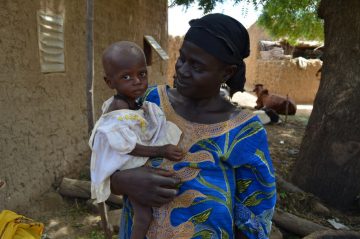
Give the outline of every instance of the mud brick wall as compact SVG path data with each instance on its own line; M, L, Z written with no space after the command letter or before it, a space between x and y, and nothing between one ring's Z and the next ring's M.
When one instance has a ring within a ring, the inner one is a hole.
M94 98L95 102L96 116L99 116L102 103L112 95L112 93L103 82L103 72L101 68L101 54L110 43L122 40L133 41L143 47L143 35L152 35L165 50L167 49L167 0L143 0L129 1L109 0L105 1L95 1L95 16L94 39L95 44L94 48L95 62L95 68L99 69L95 74L95 83L94 87L96 93ZM162 60L154 50L152 53L152 65L148 67L149 73L149 85L156 84L164 84L166 78L167 62Z
M278 94L286 96L287 94L294 99L297 104L312 104L319 86L320 78L316 76L316 73L321 66L321 60L311 60L306 69L301 69L291 60L262 60L260 56L259 47L259 40L272 40L270 36L261 28L254 24L248 30L250 38L250 56L245 60L247 68L246 73L247 81L245 87L247 91L252 91L255 84L263 84L272 93Z
M175 73L175 64L180 54L179 51L180 47L181 48L183 41L183 36L169 36L168 45L168 52L170 60L169 58L168 62L167 79L167 84L171 86L173 86L173 77Z
M7 185L0 192L0 210L5 208L19 211L22 206L31 204L63 176L77 177L79 172L88 166L90 153L87 143L88 139L86 108L86 94L85 90L86 78L86 1L66 0L62 1L46 0L23 1L19 0L1 0L0 5L0 150L0 180L4 180ZM95 73L94 99L97 116L103 100L114 94L107 89L102 79L101 53L110 43L121 40L132 40L143 46L143 34L151 34L166 50L167 44L167 0L135 0L108 0L106 1L95 1L94 37ZM65 13L64 33L65 43L65 72L42 74L40 70L36 12L42 10ZM161 83L165 81L166 64L154 54L150 77L152 83Z
M291 98L298 104L312 104L318 89L320 81L319 77L315 77L316 73L321 66L320 60L311 60L305 69L300 69L296 63L290 60L257 60L256 64L257 70L253 81L248 80L248 85L251 86L258 83L264 84L270 93L286 96L287 94Z
M293 61L287 60L263 60L260 58L259 45L259 40L272 40L270 36L261 28L254 24L248 30L250 38L250 56L245 59L246 67L246 77L247 79L245 87L246 91L252 91L255 84L263 84L273 93L286 96L287 94L297 102L295 103L308 104L312 104L319 86L320 77L315 77L316 73L321 66L321 60L314 60L310 62L305 70L298 67ZM167 84L173 86L173 76L175 73L175 64L179 54L179 50L182 44L183 37L178 36L176 37L169 37L168 50L170 58L168 62L167 79Z

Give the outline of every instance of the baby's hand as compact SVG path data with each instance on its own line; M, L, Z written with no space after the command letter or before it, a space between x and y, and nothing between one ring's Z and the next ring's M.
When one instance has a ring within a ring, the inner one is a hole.
M163 146L163 157L169 160L174 161L179 161L184 157L184 153L180 148L176 146L171 144L168 144Z

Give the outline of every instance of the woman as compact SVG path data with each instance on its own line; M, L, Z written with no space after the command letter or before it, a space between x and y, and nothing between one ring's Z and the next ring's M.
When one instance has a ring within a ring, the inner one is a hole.
M113 193L127 195L148 206L158 207L153 213L153 220L146 238L166 239L175 238L268 238L270 230L276 195L274 174L267 144L266 133L258 118L237 108L219 94L221 84L225 83L235 92L243 89L245 81L245 65L243 61L249 54L249 37L245 28L237 20L222 14L211 14L189 22L191 26L184 39L176 65L176 90L164 86L150 88L144 98L161 106L168 119L178 125L184 134L178 146L188 152L182 161L172 164L167 164L158 159L152 161L148 167L126 170L113 174L111 180ZM122 221L120 228L120 238L129 238L132 224L131 209L129 202L125 198ZM169 170L156 169L158 166Z

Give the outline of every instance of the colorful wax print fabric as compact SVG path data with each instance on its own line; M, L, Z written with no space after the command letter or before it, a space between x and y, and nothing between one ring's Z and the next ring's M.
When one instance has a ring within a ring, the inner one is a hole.
M249 113L243 112L228 121L212 124L202 124L190 122L175 113L167 97L167 86L151 87L144 97L146 101L150 101L159 105L165 113L167 119L175 123L184 134L178 145L188 152L181 162L171 162L161 159L153 159L148 161L148 166L163 168L175 171L182 182L177 197L171 202L159 208L153 208L153 219L147 234L147 239L168 239L181 238L186 239L190 238L199 239L204 238L223 239L234 238L235 227L239 228L249 239L259 239L268 238L276 199L275 178L271 160L269 155L266 132L258 118ZM126 239L130 238L132 223L132 209L129 201L125 200L119 235L119 239Z

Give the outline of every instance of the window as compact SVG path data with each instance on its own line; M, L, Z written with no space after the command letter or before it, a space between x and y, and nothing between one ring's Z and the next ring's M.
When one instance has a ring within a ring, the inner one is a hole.
M41 72L45 73L56 72L65 72L64 59L64 29L63 25L64 21L62 16L43 12L44 11L38 11L37 15L38 23L38 39L40 60Z

